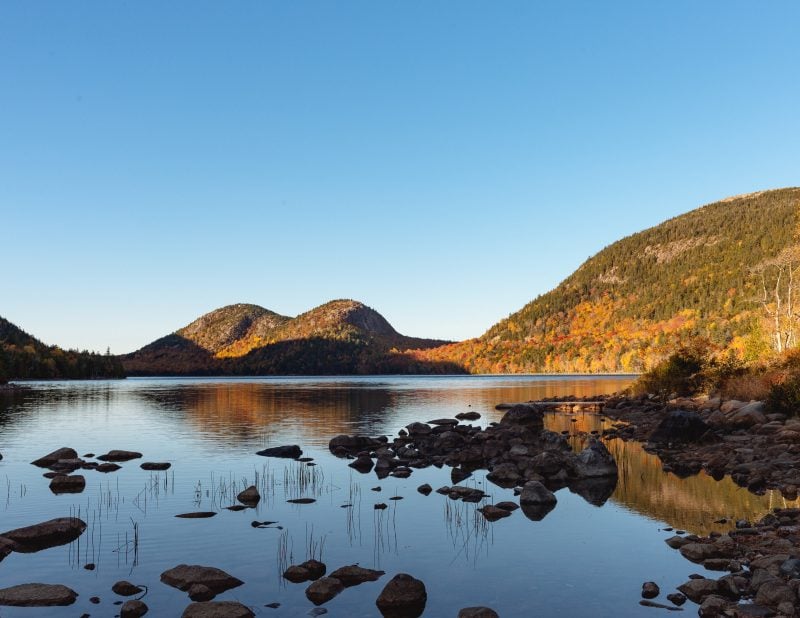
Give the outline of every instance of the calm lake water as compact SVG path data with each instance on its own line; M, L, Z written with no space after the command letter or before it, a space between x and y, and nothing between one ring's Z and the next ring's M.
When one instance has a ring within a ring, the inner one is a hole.
M260 616L303 616L314 607L304 596L305 584L290 584L280 577L286 565L321 556L330 571L349 563L387 571L383 579L348 589L324 606L331 616L380 616L374 602L385 583L400 571L424 580L428 594L425 617L453 617L464 606L488 605L504 617L557 616L651 616L661 611L638 606L642 581L655 580L662 588L662 599L693 572L704 572L664 544L666 526L702 533L726 527L713 524L720 516L753 519L786 502L777 494L754 496L726 479L718 483L703 474L683 480L662 472L659 462L635 443L609 442L621 470L617 484L591 503L565 488L557 492L558 506L541 521L530 521L521 511L490 525L476 510L481 504L464 504L435 493L425 498L415 490L420 484L451 485L449 468L416 470L407 480L358 474L326 449L330 438L342 432L392 436L406 424L478 410L482 426L503 416L494 405L560 395L592 395L619 391L631 381L623 377L369 377L361 378L186 379L131 379L123 381L33 383L33 390L0 399L0 531L76 513L90 525L75 543L30 554L12 554L0 564L0 586L32 582L63 583L79 592L79 600L69 608L2 609L2 616L115 616L119 610L111 585L122 578L146 586L150 616L179 616L189 602L186 594L159 582L160 572L182 563L217 566L246 582L216 599L238 599ZM122 448L145 454L110 475L86 469L87 486L82 494L53 496L42 473L31 461L61 446L74 447L81 455ZM577 433L602 428L599 416L588 414L549 414L548 427ZM255 456L257 449L295 443L319 465ZM257 509L234 512L225 510L245 486L256 483L263 496ZM512 491L491 485L480 471L463 483L486 489L493 502L515 499ZM172 470L146 473L138 467L142 461L170 461ZM211 519L175 519L176 514L200 510L219 512ZM253 528L252 520L271 520L283 528ZM314 504L293 505L286 499L316 497ZM385 511L373 510L378 501L390 505ZM100 605L88 602L99 595Z

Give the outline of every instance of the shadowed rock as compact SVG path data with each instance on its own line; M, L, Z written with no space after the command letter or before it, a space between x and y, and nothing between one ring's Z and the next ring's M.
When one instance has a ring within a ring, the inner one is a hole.
M556 496L539 481L532 480L527 482L523 487L520 496L520 502L521 506L531 505L554 504L557 502Z
M30 607L67 606L73 604L78 596L75 591L63 585L55 584L30 583L13 586L8 588L0 589L0 606Z
M218 568L196 565L189 565L181 564L162 573L160 577L162 582L183 591L188 591L193 585L200 584L204 585L216 595L245 583Z
M78 518L68 517L66 518L58 518L30 526L16 529L2 533L0 536L14 542L14 551L22 553L30 553L69 543L78 538L86 529L87 524Z
M616 477L618 473L616 462L604 444L599 440L595 438L591 438L589 445L577 455L575 467L578 478L590 478L612 476Z
M56 494L75 493L81 493L84 489L86 484L85 477L81 475L58 475L51 480L49 487L52 493Z
M122 606L120 610L120 618L139 618L147 613L149 609L145 603L139 600L127 600Z
M196 519L209 518L214 516L218 513L214 512L191 512L187 513L179 514L175 515L176 518L192 519Z
M574 482L569 484L569 491L580 496L589 503L595 506L602 506L613 495L619 478L615 475L606 477L592 478Z
M203 602L190 604L182 613L181 618L254 618L255 614L246 606L238 602L232 601L222 601L218 602Z
M153 471L163 471L168 469L171 467L171 463L167 462L145 462L140 464L140 468L144 470Z
M542 521L555 507L555 503L546 503L544 504L525 504L521 506L521 509L526 518L532 521Z
M33 465L44 468L48 468L54 464L61 460L74 460L78 459L77 451L68 447L62 447L32 462Z
M105 454L97 457L98 460L108 462L124 462L143 457L142 453L124 450L112 450Z
M144 589L126 580L122 580L115 583L112 587L112 591L116 594L122 596L132 596L141 593Z
M382 615L386 618L416 618L422 615L427 601L427 593L423 582L405 573L400 573L392 578L386 585L376 600L376 604Z
M458 614L458 618L499 618L499 615L493 609L486 607L482 607L470 607L461 609Z
M297 459L302 456L302 449L297 445L286 445L284 446L272 447L257 452L256 454L261 456L270 457L284 458Z
M503 509L493 505L487 505L477 510L482 513L482 514L487 521L493 522L511 515L511 513L509 510Z
M710 431L710 427L702 420L697 412L682 410L672 410L660 423L649 437L647 441L655 444L686 443L701 441Z
M260 494L255 486L251 485L237 495L237 500L243 504L249 506L255 506L260 502L261 498Z
M337 569L330 574L330 577L337 579L342 583L344 587L351 587L369 581L376 581L386 572L381 570L375 570L363 568L357 565L349 565Z
M340 580L332 577L322 577L310 585L305 592L307 598L316 605L321 605L327 602L344 590L344 586Z
M533 404L517 404L508 409L500 421L500 425L521 425L533 429L544 429L544 409L540 406Z
M121 469L121 466L115 463L108 462L101 464L94 467L95 470L102 473L109 473L114 472Z

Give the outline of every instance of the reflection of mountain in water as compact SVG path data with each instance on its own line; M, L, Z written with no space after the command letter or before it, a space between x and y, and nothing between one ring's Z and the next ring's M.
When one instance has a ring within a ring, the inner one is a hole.
M714 530L723 531L731 526L713 523L723 518L757 520L774 507L797 506L799 501L787 501L777 492L769 492L763 496L753 494L733 483L729 477L718 482L704 473L684 479L663 471L658 457L644 451L641 444L617 439L605 443L617 462L619 471L618 483L610 499L616 503L653 519L666 522L671 526L699 534L707 534ZM604 425L597 414L555 414L547 414L546 426L551 430L585 434L593 430L601 431ZM574 438L574 448L582 448L586 439Z

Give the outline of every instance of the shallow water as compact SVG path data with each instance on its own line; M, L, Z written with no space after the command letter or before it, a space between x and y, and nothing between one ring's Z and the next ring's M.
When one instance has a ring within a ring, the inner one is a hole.
M542 521L530 521L520 510L493 524L485 522L474 504L454 502L436 493L424 498L415 489L425 481L435 488L450 484L449 468L416 470L408 480L361 475L327 452L329 438L341 433L394 434L404 425L473 410L482 413L481 425L501 418L495 404L568 394L591 395L618 391L630 382L626 377L372 377L364 378L188 379L131 379L126 381L34 383L32 391L0 399L0 531L73 514L80 515L90 526L77 542L31 554L12 554L0 564L0 586L36 581L69 585L81 595L75 605L66 608L2 609L2 616L113 616L119 612L110 586L122 578L149 587L144 599L154 616L179 616L189 601L186 594L160 583L159 573L180 563L215 565L242 579L246 584L217 597L245 602L260 616L304 616L313 606L304 596L305 584L290 584L280 577L285 566L319 555L330 570L352 563L387 571L379 581L350 588L325 605L331 616L379 616L374 601L391 575L405 571L424 581L429 595L425 617L455 616L461 606L488 605L504 616L647 616L659 611L638 606L642 581L655 580L667 595L692 572L703 572L664 544L667 526L699 533L726 528L713 522L722 517L753 519L786 502L777 494L754 496L726 479L718 483L703 474L684 480L662 472L658 460L635 444L615 440L608 444L620 467L619 482L584 498L566 488L557 492L558 504ZM63 445L97 455L114 448L141 451L145 458L122 464L123 469L109 474L83 470L88 485L82 494L55 496L31 461ZM548 414L548 427L580 435L605 426L598 414ZM255 456L264 446L297 443L318 465ZM235 512L224 510L244 486L257 483L263 498L257 509ZM493 502L513 499L513 492L487 484L481 471L463 483L485 488ZM140 461L171 461L174 467L166 473L140 470ZM175 519L175 514L203 510L219 512L211 519ZM283 528L253 529L252 520L272 520ZM312 505L287 504L287 498L316 497ZM375 512L374 503L387 502L389 509ZM278 610L263 607L271 602L282 603ZM102 599L98 606L88 602L95 594Z

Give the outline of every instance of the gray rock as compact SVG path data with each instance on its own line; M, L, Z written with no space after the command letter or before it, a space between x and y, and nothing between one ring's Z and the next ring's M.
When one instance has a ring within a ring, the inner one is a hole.
M75 591L63 585L34 583L12 586L8 588L0 589L0 605L5 606L28 607L66 606L73 604L78 596Z
M182 618L254 618L255 614L247 607L238 602L232 601L223 601L219 602L212 602L192 603L183 611Z
M575 468L578 478L590 478L610 476L616 476L618 473L616 462L604 444L596 438L592 438L588 446L577 455L575 464Z
M796 596L790 588L780 580L772 580L764 583L759 587L755 597L755 603L775 607L781 603L785 602L794 603L796 600Z
M385 586L376 601L376 605L383 616L387 618L416 618L422 615L427 601L427 594L423 582L414 578L410 574L400 573L393 577Z

